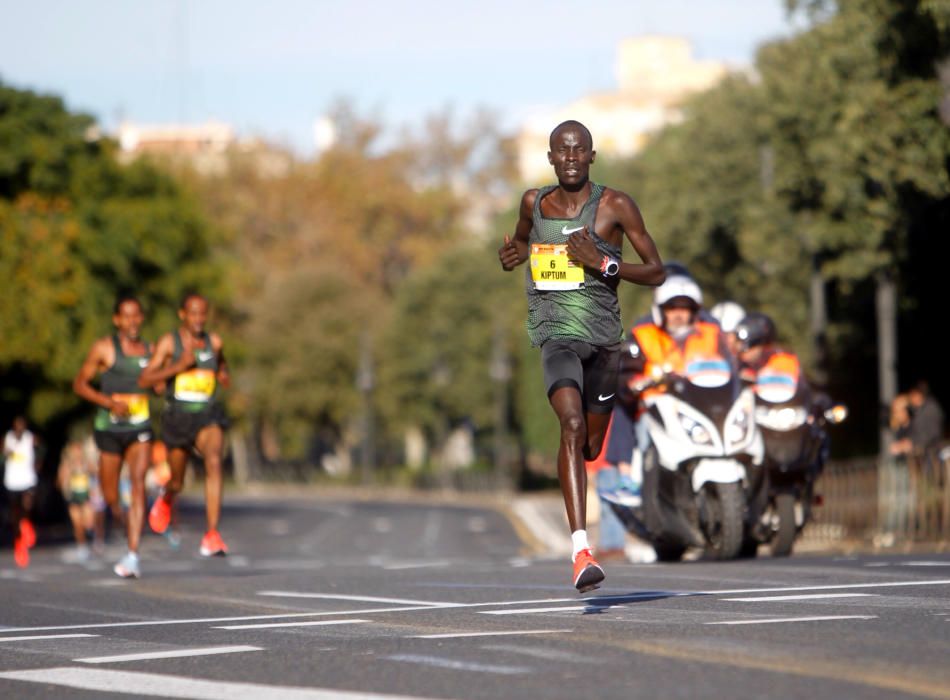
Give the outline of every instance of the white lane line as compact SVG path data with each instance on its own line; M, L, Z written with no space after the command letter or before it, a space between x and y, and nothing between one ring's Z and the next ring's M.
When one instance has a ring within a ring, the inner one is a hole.
M950 561L908 561L899 563L901 566L920 567L950 567Z
M820 621L845 620L858 619L864 620L877 619L877 615L855 615L853 616L815 616L805 617L750 620L725 621L711 622L703 623L706 625L743 625L766 624L786 623Z
M74 634L46 635L21 636L9 637L0 636L0 642L6 642L32 640L68 639L71 638L85 638L98 637L99 635L79 633Z
M347 620L309 621L282 623L273 623L246 625L217 626L213 629L235 630L250 629L262 629L277 628L300 627L325 626L363 623L370 622L370 620L362 619L349 619Z
M401 570L425 568L443 568L451 565L451 562L444 560L428 560L424 561L390 562L381 567L386 570Z
M578 597L472 603L425 602L420 606L389 607L365 609L208 618L132 621L109 623L98 623L8 628L8 632L26 632L137 627L260 620L293 619L329 616L348 616L387 612L404 612L440 609L461 609L465 608L566 603L578 601ZM811 586L693 591L660 591L624 596L598 596L580 599L588 601L588 606L604 607L638 599L647 599L753 593L831 590L946 585L950 584L950 580L913 581ZM299 597L323 597L330 598L332 594L292 594ZM336 598L351 599L356 596L335 596Z
M523 614L580 610L588 610L592 606L586 605L580 606L567 606L536 608L525 608L505 610L501 610L479 611L480 614L493 615L506 615Z
M337 594L317 593L273 590L257 591L258 596L315 599L340 600L362 602L368 602L411 605L415 606L422 605L432 607L451 607L457 604L443 602L408 599L391 598Z
M149 696L198 700L420 700L411 696L349 691L326 688L308 688L206 680L170 675L91 668L60 667L53 668L0 672L0 679L36 683L95 691L102 693L121 693L136 697Z
M381 657L385 659L419 664L454 670L458 670L493 673L505 675L512 675L530 673L533 669L522 666L515 666L493 665L455 660L441 657L407 654L399 654Z
M479 637L504 636L527 635L552 634L559 633L568 633L572 630L564 629L557 630L525 630L507 631L485 632L456 633L421 635L415 635L409 638L426 639L441 639L456 638Z
M247 646L228 646L224 647L212 647L170 650L166 651L84 658L74 659L74 662L95 664L104 663L115 663L133 661L213 655L257 651L263 651L261 647Z
M877 594L859 593L835 593L831 594L817 594L799 595L777 596L765 596L734 598L723 598L722 601L745 602L760 602L791 601L844 598L855 597L877 597Z

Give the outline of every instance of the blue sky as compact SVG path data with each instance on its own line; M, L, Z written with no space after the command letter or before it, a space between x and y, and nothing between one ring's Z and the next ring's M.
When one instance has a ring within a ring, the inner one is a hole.
M693 40L697 58L751 64L757 44L790 32L781 0L609 0L528 2L513 0L384 2L380 0L81 0L6 1L0 16L0 77L5 83L63 95L70 108L92 113L109 129L122 117L141 123L224 121L235 125L242 135L260 135L307 153L312 147L312 123L340 98L350 99L361 113L377 116L388 125L418 125L425 115L450 107L461 120L479 106L493 109L507 127L516 128L520 116L541 105L559 105L591 92L613 89L616 44L625 37L647 34L676 34Z

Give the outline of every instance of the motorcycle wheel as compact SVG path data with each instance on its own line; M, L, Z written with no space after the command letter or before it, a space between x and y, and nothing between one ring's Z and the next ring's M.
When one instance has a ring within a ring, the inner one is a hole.
M771 549L772 556L779 557L785 557L791 554L797 529L795 519L795 499L793 495L788 493L782 493L775 496L775 502L778 521L778 528L773 539Z
M744 504L742 490L738 483L711 484L705 487L708 519L704 528L707 541L706 552L708 557L720 560L736 559L739 554L743 543L743 522Z

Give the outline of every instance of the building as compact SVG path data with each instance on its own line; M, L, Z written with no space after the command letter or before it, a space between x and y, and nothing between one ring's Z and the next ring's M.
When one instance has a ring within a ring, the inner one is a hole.
M533 183L550 179L551 169L544 155L548 150L548 141L551 129L563 120L576 119L588 126L595 138L595 148L601 156L628 157L638 152L652 133L679 119L681 102L689 95L712 87L730 71L725 64L713 61L695 61L689 41L678 37L647 36L627 39L619 44L616 68L618 91L588 95L561 107L538 111L527 120L518 137L517 149L520 174L524 181Z

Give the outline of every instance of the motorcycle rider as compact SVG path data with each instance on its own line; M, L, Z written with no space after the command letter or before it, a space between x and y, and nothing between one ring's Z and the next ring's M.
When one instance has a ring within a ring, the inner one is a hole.
M746 314L745 309L735 301L727 300L718 303L713 306L710 311L711 316L718 322L726 337L730 350L735 358L738 356L739 348L739 342L736 336L736 331L739 324L744 318Z

